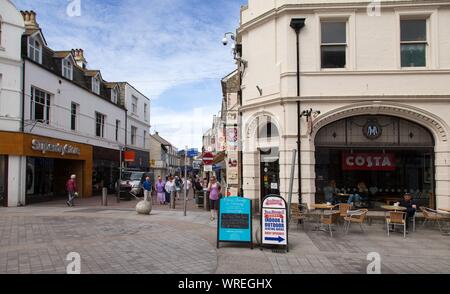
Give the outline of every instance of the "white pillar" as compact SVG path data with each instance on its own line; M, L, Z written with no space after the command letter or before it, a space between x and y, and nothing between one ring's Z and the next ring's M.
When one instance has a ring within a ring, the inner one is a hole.
M26 190L26 156L9 156L8 163L8 207L15 207L26 204Z

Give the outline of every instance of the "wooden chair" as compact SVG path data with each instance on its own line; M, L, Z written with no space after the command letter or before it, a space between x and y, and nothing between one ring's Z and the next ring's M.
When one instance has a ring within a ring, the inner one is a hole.
M301 222L303 226L303 230L307 230L305 228L305 222L306 218L301 211L298 204L291 204L290 216L290 220L296 220L297 222L297 230L300 223Z
M386 222L388 238L390 235L390 228L391 224L395 229L395 226L402 226L403 228L404 239L405 237L406 239L406 213L404 212L391 212L390 211L389 216L386 217Z
M425 219L422 225L423 226L425 226L427 222L433 222L438 224L440 232L443 233L441 222L445 222L450 221L450 217L442 214L440 213L436 210L430 209L431 208L419 207L422 212Z
M358 223L363 233L364 231L363 227L362 225L367 217L368 209L361 209L359 210L353 211L349 211L347 212L347 216L344 217L345 223L344 229L347 235L348 233L352 223Z
M332 225L337 225L337 224L340 214L339 212L333 212L331 213L322 215L321 218L321 223L326 226L328 226L331 238L333 238Z
M352 205L350 204L344 203L340 203L342 204L338 204L339 211L340 215L340 219L343 220L344 220L344 218L348 216L348 210L349 212L352 208Z

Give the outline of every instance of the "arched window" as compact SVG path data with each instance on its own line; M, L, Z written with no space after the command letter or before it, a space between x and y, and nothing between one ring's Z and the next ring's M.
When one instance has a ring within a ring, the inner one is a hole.
M262 139L275 138L279 137L279 133L278 129L275 124L268 120L268 121L262 124L259 128L258 134L258 138Z

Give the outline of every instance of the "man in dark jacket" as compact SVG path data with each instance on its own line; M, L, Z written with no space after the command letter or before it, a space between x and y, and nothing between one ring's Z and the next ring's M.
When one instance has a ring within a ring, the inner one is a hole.
M417 205L413 198L411 194L405 194L400 202L400 206L403 207L407 208L406 212L407 216L406 221L406 227L408 230L409 226L409 223L414 217L416 213L417 209Z

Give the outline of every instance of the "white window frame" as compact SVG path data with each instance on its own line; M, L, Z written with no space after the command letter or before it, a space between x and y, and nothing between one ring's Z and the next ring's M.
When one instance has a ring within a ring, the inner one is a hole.
M147 123L149 121L148 114L148 104L146 103L144 103L144 119Z
M119 103L118 102L118 98L119 94L117 88L113 88L111 92L111 101L115 104Z
M131 104L132 108L132 114L137 115L138 109L138 98L133 95L132 96Z
M131 145L137 145L137 134L138 128L134 126L131 126L131 132L130 130L131 140Z
M100 79L96 76L94 77L92 77L92 92L93 92L98 95L100 94Z
M28 45L27 43L28 51L28 57L32 60L40 64L42 63L42 44L38 41L36 37L29 36L28 39ZM38 44L38 47L36 47L36 44ZM33 58L32 55L32 51L33 53ZM37 56L37 61L36 59Z
M79 122L79 109L80 105L77 103L72 101L71 103L70 110L70 130L74 132L78 130ZM76 110L75 117L75 129L72 129L72 120L73 114L72 109L73 111L73 106L75 106L75 112Z
M355 23L356 13L353 9L353 11L342 12L336 13L316 13L316 48L315 52L316 56L316 70L320 72L330 72L351 71L356 68L356 56L355 52L356 48L356 28ZM322 68L321 52L322 42L322 29L321 23L328 21L338 21L346 22L346 66L343 68Z
M435 44L438 44L439 37L438 22L438 9L424 10L412 10L398 9L395 11L396 17L397 26L396 33L395 45L396 51L397 69L404 71L426 70L435 69L439 69L439 46L435 46ZM409 19L427 19L427 42L428 44L426 52L426 67L402 67L401 58L401 20L406 20Z
M99 112L95 112L95 133L96 137L103 138L105 138L105 129L106 119L106 115ZM100 135L97 134L97 124L99 123L98 118L100 118L100 124L101 126L100 131Z
M115 131L115 140L118 141L119 141L120 135L120 130L121 122L120 120L116 120Z
M41 89L31 86L30 108L30 120L32 121L36 121L36 111L35 113L36 105L37 103L42 105L44 107L43 114L43 120L38 122L39 123L50 125L51 111L51 106L52 94ZM44 104L40 103L41 102L36 102L36 91L38 91L44 93Z
M70 80L73 80L73 65L71 61L67 58L62 60L62 73L63 77L64 77Z

